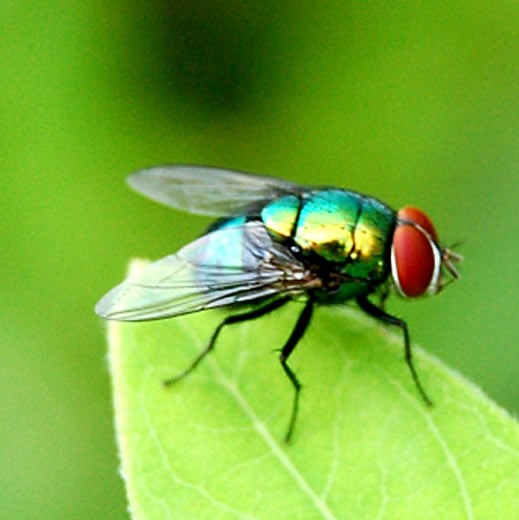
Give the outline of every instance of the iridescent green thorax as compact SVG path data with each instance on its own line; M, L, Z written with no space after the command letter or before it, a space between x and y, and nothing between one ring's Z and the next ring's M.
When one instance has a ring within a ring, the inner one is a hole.
M266 227L274 238L282 242L290 240L300 249L302 257L317 264L322 263L323 276L331 276L327 290L323 291L322 299L329 303L346 300L380 284L387 278L389 271L389 251L396 220L395 211L377 200L354 192L335 189L325 189L306 192L303 196L290 195L271 202L261 211L261 217Z

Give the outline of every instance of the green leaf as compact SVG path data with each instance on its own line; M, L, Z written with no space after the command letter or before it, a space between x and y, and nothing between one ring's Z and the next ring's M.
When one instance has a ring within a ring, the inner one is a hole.
M418 395L402 355L402 338L354 310L346 308L319 308L306 335L289 360L303 385L299 415L292 443L283 443L293 396L291 385L280 367L275 350L281 346L302 307L296 302L268 316L224 329L214 350L191 375L167 389L161 382L181 372L203 348L225 312L213 311L158 322L123 324L114 322L109 325L110 362L113 379L117 437L131 512L135 519L344 519L519 519L519 425L463 378L415 346L413 353L421 380L436 405L429 410Z

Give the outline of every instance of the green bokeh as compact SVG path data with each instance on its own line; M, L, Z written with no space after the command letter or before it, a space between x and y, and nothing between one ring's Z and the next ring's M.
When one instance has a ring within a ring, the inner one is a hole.
M390 307L408 318L414 339L470 378L510 411L519 412L519 309L518 230L519 224L519 5L513 2L336 2L297 4L222 2L46 2L35 5L6 0L0 8L0 151L3 182L0 197L2 286L0 312L2 414L0 418L0 504L5 518L126 518L126 507L114 443L103 328L91 310L98 297L120 280L130 256L160 257L174 250L204 229L205 220L172 212L131 193L123 184L126 174L143 166L166 162L204 163L267 173L302 182L334 184L370 193L397 207L412 202L431 213L445 242L462 241L463 279L439 297L415 303L395 302Z

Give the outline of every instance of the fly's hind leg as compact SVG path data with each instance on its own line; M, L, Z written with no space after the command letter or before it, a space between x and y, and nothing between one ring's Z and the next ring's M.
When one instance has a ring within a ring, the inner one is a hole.
M267 314L281 307L291 299L287 297L283 297L275 300L270 301L264 305L246 312L226 317L216 328L211 337L207 345L185 370L173 377L162 382L167 388L189 375L212 350L216 343L218 337L220 333L225 326L258 318Z
M301 385L296 375L287 363L289 357L304 334L310 323L313 312L313 301L310 297L306 302L303 310L300 315L290 336L280 352L279 359L282 367L286 375L290 381L295 391L290 419L287 431L285 437L285 442L290 442L297 418Z

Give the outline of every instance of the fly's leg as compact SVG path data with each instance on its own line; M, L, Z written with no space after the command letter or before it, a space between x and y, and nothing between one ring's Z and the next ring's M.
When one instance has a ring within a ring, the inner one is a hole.
M313 312L313 307L314 303L311 297L306 302L303 310L300 315L290 336L280 352L279 360L284 371L293 386L295 391L290 419L287 431L285 437L285 442L290 442L298 413L301 385L296 375L287 363L289 357L304 334L310 323Z
M410 370L414 382L417 389L425 403L429 406L432 406L433 404L421 384L416 370L413 363L410 339L407 323L403 320L389 314L369 301L366 295L357 298L357 302L361 309L374 318L385 323L398 326L402 330L404 338L404 346L405 360Z
M378 307L382 310L385 310L385 305L388 298L390 294L390 285L386 284L380 291L378 295L379 297L379 303Z
M265 315L279 308L288 302L291 298L283 297L269 302L265 305L240 314L232 315L227 317L217 326L204 350L200 353L186 369L172 378L163 381L163 384L168 387L174 384L191 373L214 347L218 337L223 328L227 325L255 319Z

